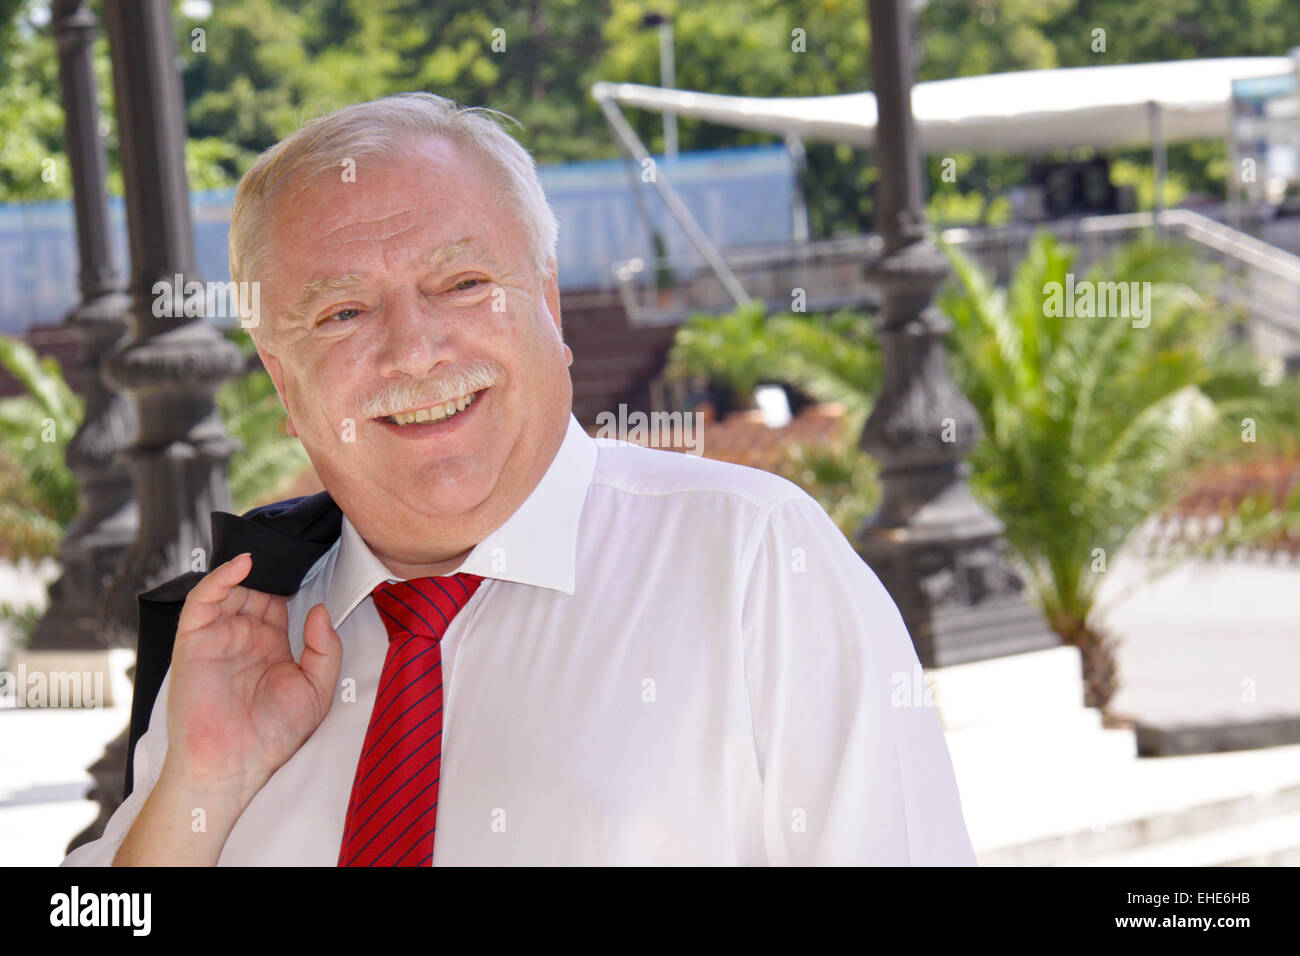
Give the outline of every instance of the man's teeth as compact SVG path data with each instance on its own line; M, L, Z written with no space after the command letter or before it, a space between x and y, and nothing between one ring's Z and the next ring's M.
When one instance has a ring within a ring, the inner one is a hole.
M436 422L452 416L468 407L475 400L476 392L431 408L427 408L412 412L397 413L390 418L398 425L417 423Z

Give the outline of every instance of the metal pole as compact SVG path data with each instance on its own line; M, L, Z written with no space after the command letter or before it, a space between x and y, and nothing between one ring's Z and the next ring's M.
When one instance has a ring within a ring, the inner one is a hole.
M750 300L741 284L707 235L700 226L661 171L656 169L651 181L668 208L736 304L740 305ZM601 82L593 85L592 92L621 146L635 157L644 167L647 161L654 162L646 148L612 99L609 84Z
M810 234L808 210L803 185L803 181L806 171L806 152L802 139L796 134L790 133L785 136L786 147L792 157L794 169L793 212L792 234L795 260L794 278L798 287L805 287Z
M661 86L668 89L676 89L675 66L672 20L666 18L659 24L660 57L661 67ZM668 109L664 114L665 155L669 158L675 158L678 154L677 117L675 111Z
M1166 176L1167 160L1162 108L1158 102L1152 101L1148 104L1153 161L1154 179L1154 189L1153 208L1155 215L1155 228L1157 236L1162 232L1161 220L1164 207L1163 193Z

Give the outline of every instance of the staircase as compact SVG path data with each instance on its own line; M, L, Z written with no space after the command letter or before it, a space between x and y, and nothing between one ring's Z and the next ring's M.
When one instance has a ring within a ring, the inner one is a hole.
M615 293L577 293L562 295L561 308L564 337L575 355L571 371L573 386L573 413L584 426L595 424L595 416L602 411L616 411L619 403L626 403L630 409L648 410L651 406L650 382L661 373L676 327L672 325L634 327L630 323L621 301Z
M1300 863L1300 745L1179 757L1139 758L1133 729L1104 727L1097 711L1083 707L1076 648L1060 648L932 670L926 673L943 723L968 829L981 866L1179 866L1290 865Z

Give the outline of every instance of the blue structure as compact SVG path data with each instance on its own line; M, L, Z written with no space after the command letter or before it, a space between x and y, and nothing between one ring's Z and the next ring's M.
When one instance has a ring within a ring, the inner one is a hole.
M655 255L652 230L660 234L667 255L679 264L678 278L703 268L703 263L650 184L642 182L640 166L619 159L541 166L538 172L561 226L557 256L563 290L613 288L612 264L635 257L650 259ZM657 168L665 174L718 248L792 241L795 163L783 144L765 146L687 153L672 159L656 157ZM0 204L0 332L17 333L31 326L56 324L75 303L77 262L71 201ZM192 193L191 200L200 277L206 280L228 280L227 234L234 189ZM128 272L125 212L121 197L111 197L110 208L118 270Z

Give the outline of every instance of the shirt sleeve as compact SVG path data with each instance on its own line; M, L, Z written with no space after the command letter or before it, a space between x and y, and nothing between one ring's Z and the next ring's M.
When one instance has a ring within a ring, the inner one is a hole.
M976 865L939 716L929 695L915 692L925 686L919 662L901 615L882 584L817 502L804 493L773 505L752 533L742 617L747 686L763 785L763 830L768 862L773 865Z
M114 858L158 778L167 749L167 703L171 670L167 671L155 700L148 728L137 743L133 760L134 784L131 794L119 806L109 819L101 837L75 849L63 860L60 866L73 867L111 866Z

